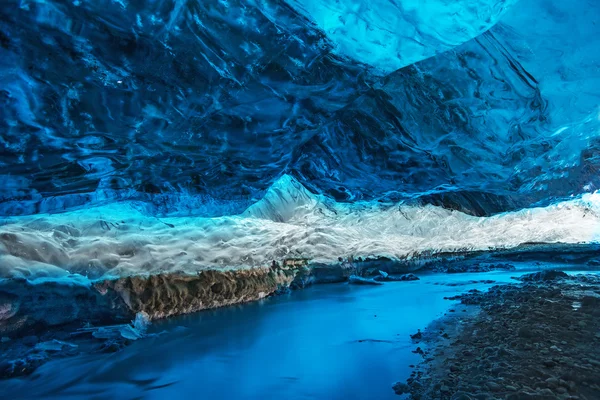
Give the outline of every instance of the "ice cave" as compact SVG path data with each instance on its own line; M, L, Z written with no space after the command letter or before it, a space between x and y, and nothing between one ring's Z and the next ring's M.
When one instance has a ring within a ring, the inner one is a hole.
M92 0L3 0L0 9L0 399L148 399L505 400L600 400L600 0Z

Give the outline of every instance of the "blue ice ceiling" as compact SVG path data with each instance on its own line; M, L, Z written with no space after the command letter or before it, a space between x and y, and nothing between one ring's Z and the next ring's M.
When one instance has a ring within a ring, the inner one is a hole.
M382 74L389 73L455 47L481 34L493 26L507 9L518 0L374 0L367 1L350 0L290 0L286 2L321 29L333 43L333 52L375 67L374 72Z
M286 173L312 191L340 201L374 200L431 203L483 215L540 204L598 189L600 158L600 3L594 0L555 1L547 0L436 0L316 1L302 0L60 1L4 0L0 13L0 214L16 214L63 210L81 205L124 199L147 200L160 212L185 211L206 215L237 213L261 198L271 184Z

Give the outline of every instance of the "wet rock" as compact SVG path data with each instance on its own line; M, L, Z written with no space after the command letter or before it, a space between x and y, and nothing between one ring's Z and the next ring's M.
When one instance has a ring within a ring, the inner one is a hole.
M550 398L555 398L555 393L551 390L547 388L546 388L539 391L538 392L539 395Z
M395 281L412 281L421 280L416 275L412 274L407 274L399 276L393 276L385 274L387 275L383 276L385 275L379 275L374 277L373 279L377 281L381 281L385 282L386 281L390 282Z
M580 302L583 308L584 307L600 307L600 293L599 296L587 296L587 295L582 297Z
M514 265L506 263L467 263L465 264L460 264L444 266L437 266L433 269L437 272L453 273L457 273L476 272L474 273L488 272L496 270L500 270L511 271L516 269Z
M383 283L378 281L374 279L361 277L356 275L351 275L348 280L348 282L352 284L367 285L382 285Z
M411 339L415 340L419 340L422 339L422 333L420 329L419 329L417 333L413 334L410 335Z
M394 384L392 388L397 395L401 395L410 392L410 388L408 384L400 382L398 382Z
M480 304L483 298L484 293L476 289L471 289L466 293L459 295L448 297L444 297L444 299L451 300L460 300L461 304L471 305L475 305Z
M524 275L516 279L525 282L548 281L552 281L560 279L567 279L569 276L565 272L556 270L546 270L533 273Z
M548 386L549 387L554 389L558 387L559 385L559 381L557 378L553 377L546 379L545 382Z
M63 351L63 349L72 349L77 347L76 345L54 339L54 340L50 341L42 342L36 344L34 348L36 351L57 352Z
M421 280L416 275L412 274L405 274L407 275L402 275L400 278L401 281L412 281Z
M520 326L518 330L518 336L522 338L532 338L534 335L533 331L527 326Z
M452 395L451 400L472 400L472 398L469 394L464 392L458 391Z

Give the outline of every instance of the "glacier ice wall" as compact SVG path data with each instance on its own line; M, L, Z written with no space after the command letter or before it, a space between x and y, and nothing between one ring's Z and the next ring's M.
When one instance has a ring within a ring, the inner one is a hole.
M385 204L432 204L483 216L524 207L543 206L599 188L599 109L598 22L600 4L592 0L575 0L566 4L544 0L455 2L427 0L417 7L410 1L339 2L264 0L66 1L6 0L0 10L0 214L9 215L64 211L84 205L99 205L121 200L146 202L156 215L190 215L213 216L238 214L263 197L270 186L286 173L312 192L338 202L375 201ZM393 41L383 40L389 27L397 31ZM422 43L422 51L411 50L416 42ZM323 21L323 11L336 20Z

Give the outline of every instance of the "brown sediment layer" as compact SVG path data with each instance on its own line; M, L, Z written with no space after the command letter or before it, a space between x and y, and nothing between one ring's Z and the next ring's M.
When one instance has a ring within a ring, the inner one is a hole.
M394 388L397 393L410 393L413 399L467 400L472 399L584 399L600 399L600 283L598 276L582 275L575 278L565 277L561 274L538 273L532 275L525 284L496 286L485 293L475 291L461 296L462 302L470 305L471 313L463 313L464 306L450 317L436 322L423 335L423 341L418 345L425 348L425 361L405 384L399 383Z
M133 313L145 312L153 319L161 318L235 304L258 300L274 293L278 290L289 287L295 276L295 271L291 270L262 268L255 268L226 271L206 270L193 275L182 274L152 275L147 277L136 276L103 281L95 284L94 288L104 294L115 295L121 299Z

